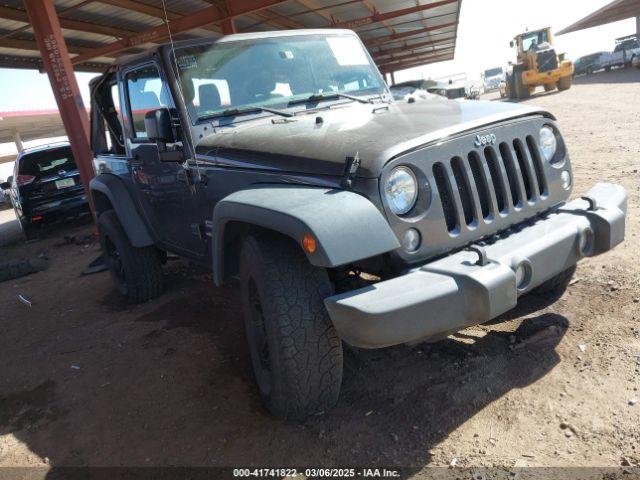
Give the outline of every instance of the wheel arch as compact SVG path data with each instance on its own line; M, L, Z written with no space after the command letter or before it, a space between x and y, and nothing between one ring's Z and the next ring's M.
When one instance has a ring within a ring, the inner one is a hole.
M266 186L236 192L221 200L214 209L212 228L212 265L215 283L219 285L237 271L240 240L244 235L256 231L271 231L292 238L301 249L302 238L309 233L317 241L314 253L303 250L312 265L327 268L336 267L389 252L401 246L383 215L367 198L353 192L309 187Z
M101 214L108 210L114 210L120 222L132 245L136 247L144 247L154 245L155 243L143 219L139 213L131 196L123 181L114 175L108 174L101 174L90 181L90 190L94 202L97 218Z

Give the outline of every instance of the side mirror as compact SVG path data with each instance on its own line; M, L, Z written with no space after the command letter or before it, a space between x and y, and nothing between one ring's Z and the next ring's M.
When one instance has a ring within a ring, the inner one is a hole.
M11 189L11 183L9 182L4 182L0 184L0 189L3 190L7 190Z
M155 142L162 143L176 143L176 135L173 128L170 112L168 108L161 108L146 112L144 122L148 139Z
M407 103L413 104L411 103L416 103L416 99L413 97L409 97L407 101Z

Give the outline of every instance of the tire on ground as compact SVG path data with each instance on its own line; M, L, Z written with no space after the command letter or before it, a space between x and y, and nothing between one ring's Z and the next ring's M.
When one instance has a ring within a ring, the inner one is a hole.
M39 226L22 222L20 222L21 229L24 237L27 241L33 240L38 238L40 230Z
M100 235L100 240L105 261L113 279L121 293L132 303L142 303L159 296L163 290L163 274L161 264L161 258L156 248L152 246L139 248L132 246L118 219L117 214L112 209L101 214L98 220L98 227Z
M342 381L343 363L342 344L324 306L323 300L332 294L332 287L326 270L312 266L298 245L288 238L273 234L261 234L247 237L243 243L240 259L240 276L244 318L252 365L262 400L270 412L278 418L300 420L331 408L337 401Z
M530 97L530 92L528 86L524 84L523 77L523 71L514 72L514 78L515 90L516 98L521 99L526 99Z
M546 281L534 289L532 293L536 295L547 296L558 298L562 296L571 282L576 270L576 266L574 265Z
M572 85L572 76L568 75L560 78L557 84L558 90L560 91L564 91L570 89Z
M549 92L555 90L556 88L556 84L545 84L544 87L545 92Z

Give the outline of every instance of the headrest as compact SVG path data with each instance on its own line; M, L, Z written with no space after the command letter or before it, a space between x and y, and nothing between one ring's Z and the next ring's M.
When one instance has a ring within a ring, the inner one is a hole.
M218 110L221 106L221 99L219 91L216 85L211 83L212 84L204 84L199 86L199 98L200 104L199 109L202 113L202 111Z
M136 109L147 109L156 108L160 107L160 102L155 92L149 91L143 91L135 94L135 99L132 103L134 104Z

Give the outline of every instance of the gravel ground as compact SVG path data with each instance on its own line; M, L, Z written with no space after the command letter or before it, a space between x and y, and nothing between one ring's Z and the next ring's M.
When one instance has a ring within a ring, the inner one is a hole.
M241 326L237 285L215 288L207 275L178 260L170 260L167 271L168 292L158 300L133 308L122 302L106 273L82 278L79 274L98 252L96 243L64 244L63 235L92 233L87 223L74 223L54 230L42 241L0 249L0 261L47 252L52 266L44 272L0 285L0 466L103 465L197 465L201 466L274 465L397 465L409 467L407 477L422 478L426 467L447 466L453 461L462 467L501 466L617 466L640 463L640 405L629 401L640 397L640 265L636 258L639 232L640 69L599 74L579 80L571 91L538 95L526 102L547 107L558 117L572 156L577 196L598 180L622 183L630 193L627 241L611 253L582 262L566 295L557 301L528 297L500 323L472 328L436 344L347 353L343 393L336 410L300 425L273 420L261 407L252 378ZM16 299L19 293L32 302L30 308Z

